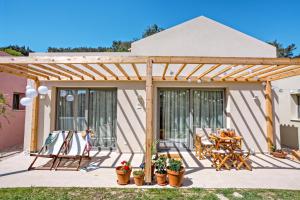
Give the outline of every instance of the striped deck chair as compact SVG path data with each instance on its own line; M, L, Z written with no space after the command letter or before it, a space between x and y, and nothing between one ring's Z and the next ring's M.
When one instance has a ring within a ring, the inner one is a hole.
M69 148L69 152L65 155L62 154L58 155L58 160L55 170L59 169L62 170L79 170L81 162L83 158L90 158L89 153L91 148L90 137L90 132L88 129L84 134L81 132L73 132L72 137ZM77 167L73 168L75 167L67 168L69 167L59 167L60 164L63 159L71 159L75 161L78 160L78 164Z
M64 131L54 131L50 133L45 142L45 143L38 153L31 153L30 156L35 156L34 160L33 160L28 169L29 170L34 169L47 170L51 170L53 167L58 155L61 153L66 153L67 151L67 142L69 139L71 135L71 134L70 130L66 135L66 132ZM37 168L33 167L34 164L39 157L46 158L53 158L53 162L50 168L45 167Z

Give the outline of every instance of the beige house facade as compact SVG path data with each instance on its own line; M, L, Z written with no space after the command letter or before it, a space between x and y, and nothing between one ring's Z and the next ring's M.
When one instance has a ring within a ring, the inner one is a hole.
M193 149L192 139L196 127L209 127L211 123L214 128L230 128L235 129L237 133L243 137L243 148L256 152L268 152L267 137L266 110L264 86L261 82L244 82L176 81L163 80L153 82L153 128L154 140L158 140L161 151L167 148L178 150ZM65 81L61 80L51 81L40 81L40 84L48 87L48 94L39 100L37 141L38 149L42 146L49 132L67 127L75 127L79 132L87 128L95 129L99 136L94 142L95 149L111 149L121 152L141 153L145 152L146 129L146 81L138 80L129 82L118 80L99 81L95 80L81 81ZM205 17L199 17L135 42L132 45L130 53L94 53L90 54L82 53L70 54L32 53L31 58L69 56L140 56L192 56L215 57L253 57L276 58L276 49L270 45ZM279 149L283 141L282 137L288 135L288 131L282 125L286 123L296 127L299 136L299 121L293 121L297 119L295 110L295 117L287 121L283 120L290 118L283 114L286 108L282 105L286 98L285 93L279 93L274 88L273 103L273 110L274 116L273 125L274 142ZM30 150L32 127L32 106L27 106L26 111L24 147L25 152ZM165 70L163 65L158 64L153 66L153 76L164 73L168 76L173 76L180 69L180 65L174 65ZM180 76L188 76L196 65L189 64L180 72ZM196 76L206 71L212 65L208 65L195 72ZM278 87L290 88L290 82L278 82ZM137 68L141 74L146 74L146 68L137 64ZM134 73L133 69L123 65L128 71L129 75ZM287 79L299 84L299 78L295 77L292 79ZM72 93L71 101L65 100ZM34 85L33 80L27 83ZM179 113L170 115L174 111ZM286 144L292 142L284 140ZM117 74L122 72L112 71ZM75 115L69 113L76 113L76 120ZM97 121L101 121L100 126ZM112 70L112 66L108 66Z

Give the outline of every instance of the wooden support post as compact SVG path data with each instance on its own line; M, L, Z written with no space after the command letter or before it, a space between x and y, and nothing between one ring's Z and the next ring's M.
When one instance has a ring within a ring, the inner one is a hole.
M268 149L270 153L272 149L272 148L274 144L273 127L274 126L273 117L272 99L272 90L271 83L272 82L268 81L266 83L265 95L266 103L266 121L267 139Z
M146 78L146 146L145 165L145 181L147 184L151 184L152 180L151 173L152 157L151 153L151 149L153 138L153 89L152 70L152 60L148 59L147 63Z
M38 132L38 127L39 109L39 96L38 96L33 99L32 109L32 113L31 130L31 140L30 151L32 152L36 152L37 150ZM40 83L37 79L35 82L35 89L37 90L40 85Z

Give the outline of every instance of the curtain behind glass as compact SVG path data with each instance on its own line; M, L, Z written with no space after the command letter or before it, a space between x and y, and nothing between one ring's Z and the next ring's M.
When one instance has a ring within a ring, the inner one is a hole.
M58 130L73 130L82 131L87 129L87 105L88 91L84 89L77 90L75 89L60 89L58 90L57 101L57 125L56 125ZM73 96L73 100L71 101L67 101L67 97L68 95L72 95Z
M94 89L96 90L90 90L89 109L89 128L95 132L96 139L94 142L93 146L110 147L114 147L115 143L115 132L116 110L116 90L100 90Z
M194 130L195 132L195 128L211 128L214 130L217 128L223 128L224 126L224 118L223 95L223 91L219 91L199 90L194 90L193 93L193 124Z
M168 89L164 90L160 90L160 140L166 140L170 142L181 143L188 145L188 141L190 125L189 108L189 90L183 89Z

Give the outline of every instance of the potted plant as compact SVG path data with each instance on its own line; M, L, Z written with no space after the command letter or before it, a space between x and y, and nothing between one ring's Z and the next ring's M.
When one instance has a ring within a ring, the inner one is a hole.
M182 162L180 160L170 159L169 160L167 169L168 179L169 177L169 182L170 186L175 187L180 187L182 184L185 171L185 169L182 165Z
M275 146L272 146L272 150L271 155L272 155L277 158L285 159L287 155L287 152L284 151L280 149L276 149Z
M166 157L162 156L161 156L156 160L155 161L155 165L156 171L155 173L157 184L163 186L167 184L166 175Z
M142 186L144 183L144 172L142 169L140 170L133 171L134 181L137 186Z
M117 179L118 184L123 185L127 185L130 181L130 176L132 169L130 163L131 162L126 161L122 161L120 166L117 166L116 169L117 176L118 180Z

